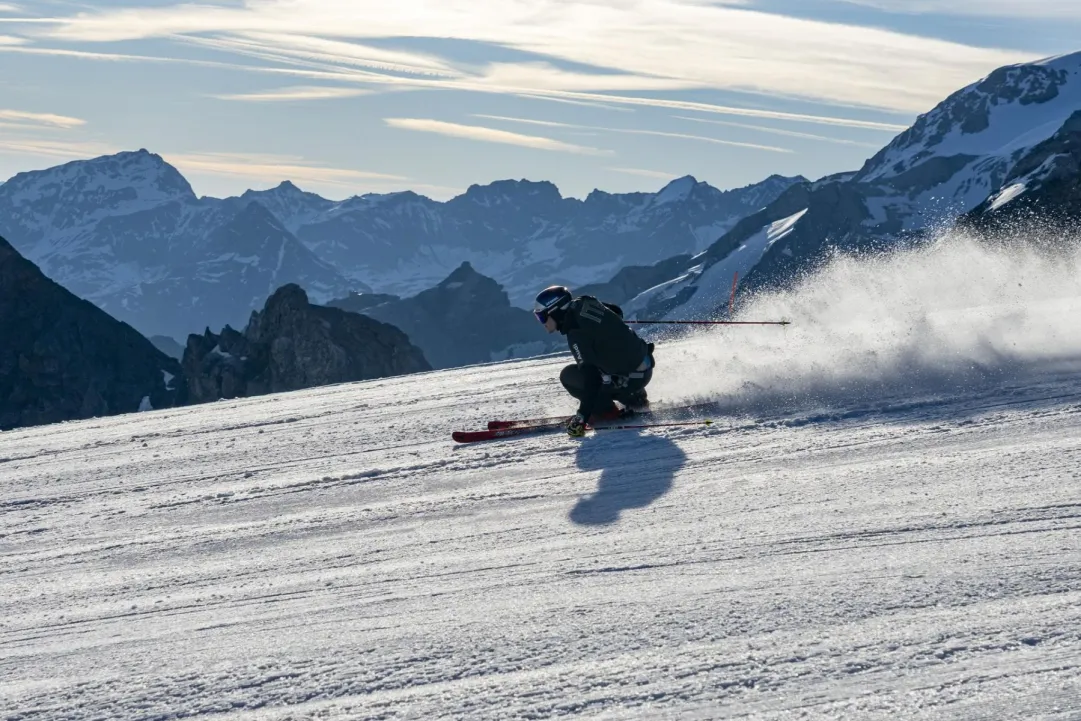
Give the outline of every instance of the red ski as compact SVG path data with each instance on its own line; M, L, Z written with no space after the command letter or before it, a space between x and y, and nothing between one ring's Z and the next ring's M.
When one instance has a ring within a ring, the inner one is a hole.
M495 430L519 428L528 428L534 426L541 426L559 424L565 424L571 420L572 416L559 416L557 417L538 418L532 419L504 420L495 420L489 421L487 425L489 430Z
M452 433L453 440L460 443L470 443L494 440L562 430L563 426L559 423L542 426L529 426L518 428L511 428L470 432L460 431ZM604 431L637 430L693 426L710 426L713 422L707 419L684 422L633 424L629 425L609 425L587 426L587 430L594 432Z
M561 416L531 419L509 420L497 420L488 422L488 430L495 430L521 428L527 428L537 426L566 425L574 416ZM621 411L618 410L591 418L591 422L605 422L619 419L624 417ZM629 417L638 414L632 413Z
M520 427L493 429L478 431L456 431L452 433L452 439L459 443L469 443L493 440L560 430L564 427L563 422L544 425L528 425Z

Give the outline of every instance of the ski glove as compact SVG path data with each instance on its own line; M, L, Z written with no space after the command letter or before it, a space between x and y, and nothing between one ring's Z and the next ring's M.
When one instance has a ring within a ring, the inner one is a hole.
M585 436L586 426L586 420L580 413L575 415L567 422L566 430L569 436L573 438L580 438Z

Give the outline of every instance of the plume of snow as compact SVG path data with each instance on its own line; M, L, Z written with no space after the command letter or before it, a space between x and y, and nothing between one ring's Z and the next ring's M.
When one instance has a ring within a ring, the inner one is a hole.
M650 389L651 396L665 401L705 399L735 413L773 412L787 408L853 409L887 403L890 396L911 402L961 389L1024 382L1041 374L1081 370L1081 335L1076 328L1081 309L1081 246L1054 250L1021 243L987 244L954 232L927 246L880 256L837 256L789 291L762 294L746 300L738 319L788 319L789 327L727 327L712 329L658 348L658 370Z

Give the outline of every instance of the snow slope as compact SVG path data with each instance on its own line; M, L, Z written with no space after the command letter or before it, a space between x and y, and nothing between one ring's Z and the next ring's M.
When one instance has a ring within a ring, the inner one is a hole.
M6 719L295 718L822 718L1077 719L1081 709L1081 344L1072 321L1081 309L1081 260L978 248L961 239L934 249L876 261L839 260L803 287L757 300L745 313L788 313L790 329L731 329L660 346L653 395L675 401L710 396L715 426L596 434L579 443L554 435L476 446L453 446L448 433L490 418L570 410L556 379L563 357L497 364L0 434L0 703Z
M731 295L725 284L736 280L736 274L743 275L753 269L773 244L787 236L806 213L806 209L786 218L770 223L735 249L722 260L703 270L703 263L682 276L645 291L634 298L624 308L627 317L646 317L650 314L644 310L652 303L673 299L679 294L695 289L693 295L675 310L666 314L667 319L712 318L718 308L723 307Z

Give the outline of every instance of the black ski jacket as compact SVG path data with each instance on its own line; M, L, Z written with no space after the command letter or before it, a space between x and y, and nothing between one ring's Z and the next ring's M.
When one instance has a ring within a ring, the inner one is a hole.
M606 304L591 296L583 296L573 301L563 315L559 329L566 335L569 347L579 366L594 366L603 374L613 376L627 376L639 370L643 363L650 355L650 348L622 319L622 315L617 306Z

